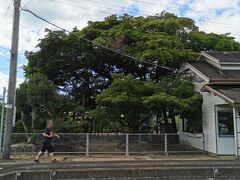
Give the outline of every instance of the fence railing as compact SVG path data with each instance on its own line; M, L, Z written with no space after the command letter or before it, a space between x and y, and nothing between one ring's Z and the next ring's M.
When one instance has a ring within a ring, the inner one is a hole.
M99 134L91 133L58 133L61 139L53 138L53 144L55 152L60 153L81 153L86 155L100 153L107 153L111 154L115 153L124 154L128 156L130 154L161 153L166 155L170 153L200 153L204 151L204 138L195 140L193 144L191 144L192 138L183 137L181 134L174 133L156 134L134 134L112 133L97 133ZM33 133L29 134L21 133L13 133L12 136L12 140L11 151L13 154L22 153L31 153L39 151L41 149L43 138L41 133Z

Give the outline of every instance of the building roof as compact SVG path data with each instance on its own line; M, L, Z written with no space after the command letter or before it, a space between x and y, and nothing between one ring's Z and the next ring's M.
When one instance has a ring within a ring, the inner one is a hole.
M232 70L221 70L216 68L205 61L187 61L187 65L191 68L195 69L197 71L207 78L208 78L210 83L213 82L217 83L217 82L221 83L220 82L224 83L229 82L240 83L240 71Z
M228 52L222 51L205 51L201 54L205 54L204 53L209 55L217 59L218 60L220 61L218 62L239 62L240 64L240 52L238 51L226 51Z
M205 91L211 92L218 96L222 98L226 101L233 105L238 106L240 106L240 85L221 86L215 85L205 85L202 90Z

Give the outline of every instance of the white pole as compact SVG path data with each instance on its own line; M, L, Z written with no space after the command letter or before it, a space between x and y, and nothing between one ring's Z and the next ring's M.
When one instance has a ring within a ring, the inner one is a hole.
M238 111L234 106L233 109L233 114L234 128L234 132L235 148L235 155L236 159L239 159L239 147L240 149L238 139L240 131L239 126L239 116Z
M14 110L13 121L13 125L12 123L13 129L15 127L16 119L16 106L14 106Z
M126 149L125 156L129 156L129 134L126 134Z
M4 86L3 91L2 106L1 118L0 133L0 154L2 151L2 141L3 135L2 137L3 133L3 127L4 117L5 103L6 89Z
M87 133L86 136L86 156L89 156L89 133Z
M165 146L163 147L165 147L164 151L164 155L168 155L168 141L167 137L168 137L167 133L165 133L164 138L164 142Z

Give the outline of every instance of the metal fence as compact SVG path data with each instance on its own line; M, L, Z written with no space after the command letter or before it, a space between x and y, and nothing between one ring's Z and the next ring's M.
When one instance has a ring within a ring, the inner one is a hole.
M200 139L191 146L191 144L185 136L182 141L181 134L134 134L112 133L97 133L99 134L91 133L59 133L61 139L53 138L53 144L55 152L62 153L81 153L86 155L99 153L107 153L111 154L116 153L128 155L131 154L160 153L164 154L175 153L200 153L204 151L204 141ZM11 151L13 154L22 153L31 153L39 151L41 149L43 138L41 133L23 134L25 133L14 133L12 136L12 142ZM197 143L197 148L193 146Z

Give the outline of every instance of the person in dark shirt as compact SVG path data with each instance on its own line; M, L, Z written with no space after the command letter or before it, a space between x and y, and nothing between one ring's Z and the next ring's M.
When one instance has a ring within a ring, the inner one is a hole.
M48 120L46 124L46 128L44 129L43 136L43 144L41 149L36 157L34 161L37 162L39 162L39 159L42 154L47 151L48 151L49 154L52 159L52 162L54 162L57 160L53 158L55 157L54 156L53 152L54 152L52 144L52 138L55 137L60 138L59 135L56 134L53 130L53 122L52 120Z

